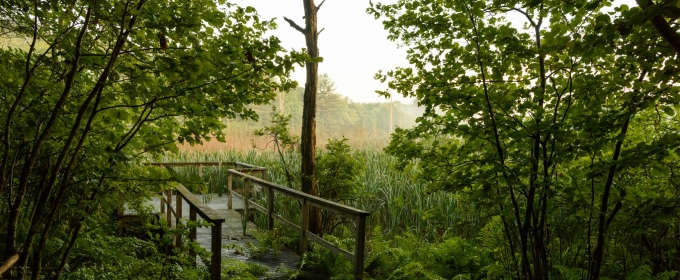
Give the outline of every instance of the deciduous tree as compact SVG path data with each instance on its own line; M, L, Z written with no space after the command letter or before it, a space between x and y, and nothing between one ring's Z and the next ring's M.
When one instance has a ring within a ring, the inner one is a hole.
M46 275L57 279L65 266L79 232L97 226L94 218L115 210L121 198L147 195L159 190L160 184L148 184L164 174L140 164L165 152L176 150L177 142L195 144L212 137L223 139L223 117L258 118L245 104L264 104L273 99L275 90L286 90L294 86L286 76L296 62L304 60L304 55L293 52L288 55L275 37L263 38L265 32L275 27L274 21L261 20L253 8L208 0L190 1L163 1L129 0L123 1L3 1L0 7L0 33L28 39L26 48L0 48L0 122L3 128L0 140L0 213L3 256L21 253L19 276L39 279ZM45 250L55 244L59 250Z
M405 44L411 65L376 75L391 89L405 96L416 98L426 109L417 126L409 130L397 130L387 151L401 159L403 167L414 159L420 159L420 178L434 186L463 194L467 200L479 204L501 218L510 256L505 267L507 273L521 279L546 279L554 277L556 264L586 270L589 279L598 279L609 263L616 262L607 253L613 231L619 239L635 240L636 235L622 228L612 229L618 219L655 219L640 209L640 198L630 193L658 192L653 186L643 184L649 177L631 175L643 173L650 167L657 170L653 180L670 188L678 180L671 172L677 164L678 128L673 109L678 103L678 66L673 49L655 34L652 23L641 21L629 31L624 20L641 11L622 5L609 12L604 11L611 1L459 1L403 0L391 5L372 4L368 12L383 20L390 39ZM656 129L642 137L643 125L654 114L658 115L656 124L674 129ZM559 259L565 250L573 250L573 259ZM660 208L668 201L646 200ZM670 194L666 199L678 202L678 196ZM668 221L664 226L677 227Z

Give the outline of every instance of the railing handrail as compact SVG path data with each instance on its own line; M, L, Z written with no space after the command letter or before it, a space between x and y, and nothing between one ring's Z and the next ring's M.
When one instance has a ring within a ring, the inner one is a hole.
M219 166L230 165L236 167L241 167L259 169L266 169L266 168L246 163L233 161L235 162L162 162L146 163L146 165L157 166Z
M330 208L341 211L347 214L355 216L369 216L370 213L356 208L328 200L293 189L288 187L282 186L248 174L243 173L233 169L228 169L228 172L237 175L241 177L247 177L253 182L259 185L263 185L274 189L280 192L288 194L296 199L300 200L305 199L315 203L320 204L326 208Z
M2 266L0 266L0 275L1 275L10 269L19 259L20 255L18 253L8 258Z
M234 162L193 162L189 163L177 162L164 162L160 163L148 163L145 165L160 166L216 166L229 165L233 165L236 163Z
M340 254L354 263L354 274L357 279L363 278L365 255L366 221L370 213L359 209L341 204L315 196L271 182L265 180L251 175L240 172L234 169L228 169L228 209L231 209L231 199L232 195L240 196L244 204L243 209L245 218L249 218L249 210L251 206L256 210L264 214L267 218L267 230L274 230L274 221L276 220L285 226L300 233L300 251L304 252L308 250L309 242L311 240L335 253ZM355 236L355 240L354 253L347 251L324 239L308 230L309 220L309 212L311 207L315 207L341 215L350 217L356 222L356 226L354 230ZM301 217L300 226L290 221L275 213L274 204L274 197L275 191L279 193L297 200L301 203ZM256 202L250 200L250 184L255 184L260 186L267 191L267 207L259 206ZM232 180L233 176L241 177L244 181L243 192L242 196L233 192L233 185Z
M212 223L223 223L226 219L222 217L215 211L206 204L201 202L197 197L182 185L177 185L176 189L190 206L191 207L195 207L197 214L201 216L205 220ZM180 212L178 215L182 215Z
M181 184L175 187L177 192L176 199L176 209L172 208L172 189L167 189L163 191L167 197L161 196L161 213L165 212L163 206L167 204L168 211L167 215L168 225L172 227L172 216L174 215L177 226L183 218L182 205L182 201L186 201L189 205L189 221L196 221L197 214L207 221L213 224L211 231L211 251L212 253L209 271L211 276L211 280L216 280L221 279L221 245L222 225L226 219L219 216L216 211L211 208L206 204L202 203L197 197ZM197 234L196 227L190 228L189 239L192 241L196 241ZM180 245L182 237L179 234L176 238L176 243Z
M243 216L248 220L250 206L266 215L268 220L267 225L268 230L274 230L274 220L277 220L286 226L300 233L300 248L303 252L308 250L308 241L312 240L335 253L339 253L348 259L354 262L354 272L356 278L362 278L365 256L366 220L370 213L356 208L328 200L268 181L266 179L267 168L240 162L193 162L191 163L150 163L146 165L161 166L198 166L199 176L202 176L202 168L208 166L231 166L227 169L228 179L228 196L227 205L228 209L232 209L232 195L242 196L232 191L232 175L245 179L244 190L242 198L244 204L243 208L244 212ZM356 223L354 254L342 249L316 235L308 230L310 207L315 207L341 215L352 217ZM190 219L195 219L196 211L203 218L216 224L224 223L225 219L220 217L214 210L200 202L194 195L180 184L177 188L178 194L178 212L182 215L179 200L180 196L191 205ZM297 200L302 203L301 222L299 227L274 212L274 191ZM267 189L267 207L262 207L254 201L250 201L249 195L251 183L255 184ZM211 247L220 248L221 226L213 226L212 241ZM219 267L213 264L211 268L211 275L214 280L219 274ZM262 179L242 172L256 172L260 174ZM220 261L220 253L213 254L213 258L216 263ZM168 221L170 218L172 209L168 200ZM190 236L196 237L195 229L192 229ZM168 199L172 192L168 191Z
M265 168L263 167L257 166L246 163L238 162L233 162L234 166L240 166L252 168Z

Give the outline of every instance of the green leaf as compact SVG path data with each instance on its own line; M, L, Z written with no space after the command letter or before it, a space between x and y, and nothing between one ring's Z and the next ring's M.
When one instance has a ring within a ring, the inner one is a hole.
M323 62L323 57L312 57L314 58L310 58L309 61L313 63L319 63Z
M675 114L675 112L673 108L669 106L665 106L664 105L663 110L666 114L670 116L674 116Z

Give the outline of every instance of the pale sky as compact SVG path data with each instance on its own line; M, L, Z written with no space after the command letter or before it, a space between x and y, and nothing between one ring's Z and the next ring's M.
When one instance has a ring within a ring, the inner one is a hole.
M318 29L326 28L319 36L319 51L324 60L319 66L319 74L327 73L335 81L338 93L348 97L355 102L386 102L390 101L375 93L375 90L386 90L387 86L372 78L378 70L388 71L398 66L408 67L405 48L397 48L397 43L387 40L388 31L384 30L381 19L377 20L364 12L369 5L369 0L326 0L318 13ZM303 35L291 27L283 20L284 16L293 20L299 25L304 27L304 16L303 0L231 0L241 6L254 6L263 19L276 18L278 29L270 33L280 39L284 47L299 50L305 47L305 40ZM299 86L304 86L305 74L305 67L298 67L291 77L299 82ZM508 14L508 19L520 29L526 19L519 15ZM634 0L614 0L614 7L624 3L632 6L636 5ZM393 94L393 99L411 103L412 99L405 99L399 94ZM387 4L397 3L397 0L373 0L374 4L380 2ZM323 0L315 0L317 6ZM613 10L612 6L604 10Z
M319 74L326 73L335 81L338 93L348 97L355 102L384 102L389 101L375 93L375 90L385 90L387 86L373 79L375 73L380 69L387 71L399 66L407 66L405 48L397 49L397 43L387 40L388 33L384 30L381 20L377 20L364 12L369 5L368 0L327 0L318 12L318 29L326 28L319 36L319 51L324 60L319 66ZM276 18L278 29L270 33L279 38L287 49L293 48L299 50L305 47L305 40L303 35L283 20L284 16L294 20L298 25L305 27L303 2L299 0L236 0L231 2L243 6L254 6L263 19ZM305 67L297 67L295 72L291 77L299 82L299 86L304 86L305 76ZM402 95L393 95L394 100L404 100ZM373 0L382 3L397 2L392 0L385 1ZM316 0L317 5L322 1Z

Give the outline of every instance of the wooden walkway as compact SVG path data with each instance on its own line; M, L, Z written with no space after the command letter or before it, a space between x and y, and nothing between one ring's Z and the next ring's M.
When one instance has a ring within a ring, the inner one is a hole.
M241 199L237 197L232 197L233 209L228 209L227 204L227 195L220 197L216 194L206 194L208 195L195 194L196 197L219 214L225 221L222 225L222 258L234 258L244 262L256 263L268 267L271 275L278 275L287 270L297 270L299 267L299 256L287 248L283 248L277 257L270 253L259 259L250 259L244 254L233 249L228 249L230 244L235 244L243 248L248 241L257 245L257 241L252 235L251 231L257 230L256 225L249 221L246 226L246 235L243 234L243 225L241 213L236 210L243 210L243 203ZM196 240L201 246L209 251L211 250L211 228L197 228ZM188 219L189 215L189 206L187 202L183 200L182 215L183 219ZM160 209L160 196L153 196L151 203L155 209ZM165 213L160 215L167 220Z
M197 196L181 185L176 186L174 199L171 189L164 190L163 205L159 196L154 202L163 213L166 205L168 209L165 219L172 220L172 216L184 219L195 220L199 216L214 224L210 229L191 229L189 239L198 241L203 247L214 250L223 249L212 254L210 268L211 280L219 280L221 276L221 264L224 257L231 257L250 262L259 262L269 267L270 272L277 272L280 268L297 269L299 258L289 251L284 251L276 258L265 258L256 260L248 259L236 252L227 250L224 245L231 243L242 244L254 239L246 233L248 229L254 230L255 226L250 223L243 224L240 213L232 209L242 209L246 217L255 211L265 215L267 221L266 230L274 230L275 222L300 234L299 247L301 252L308 251L310 241L346 258L354 263L354 277L363 279L366 237L366 221L370 213L267 181L267 168L239 162L194 162L192 163L148 163L151 165L170 168L191 166L198 167L198 176L202 177L203 167L216 166L229 168L227 172L227 197L219 197L213 194L209 195L210 199L201 195ZM350 251L343 249L308 230L310 211L315 208L343 216L354 223L354 249ZM297 200L301 206L301 214L298 221L287 220L275 211L274 204L277 195ZM266 201L264 206L259 204L249 198L252 188L258 189L265 195ZM233 189L235 180L240 180L242 184L240 193ZM270 273L275 277L277 273ZM190 208L189 214L185 211Z

